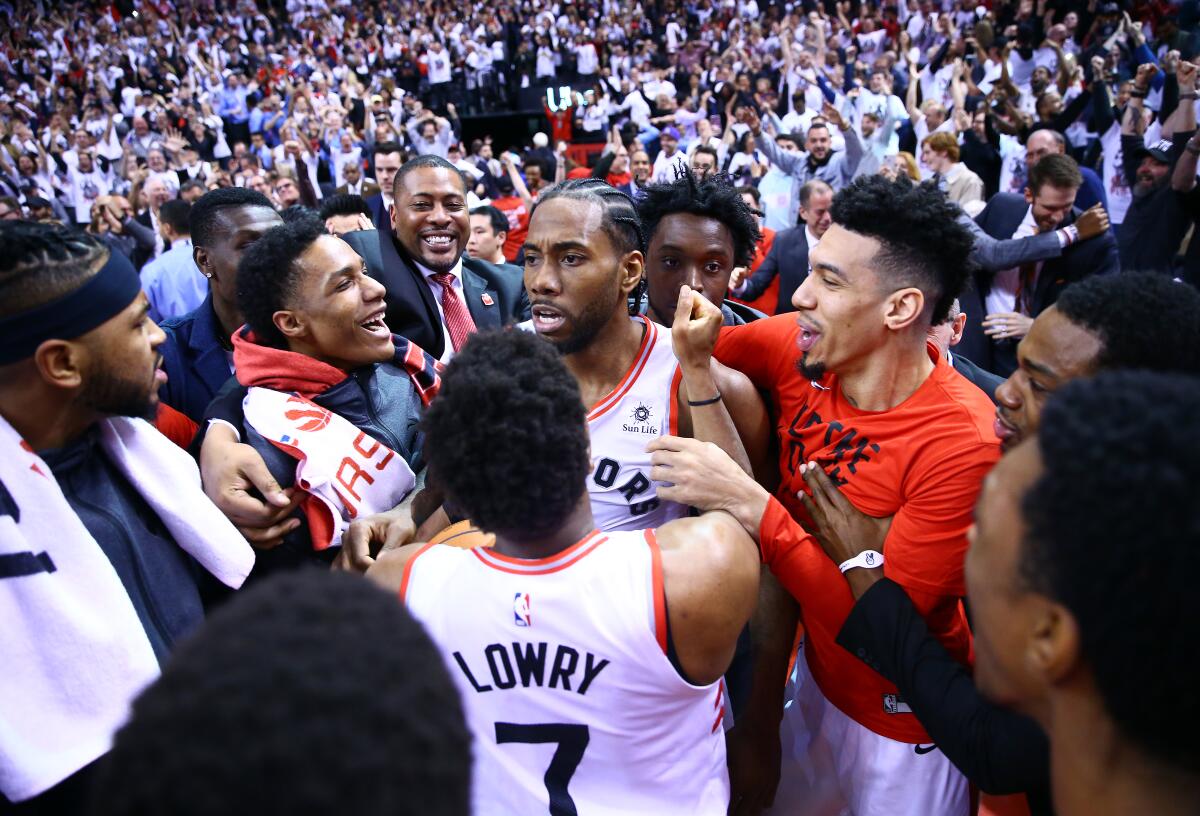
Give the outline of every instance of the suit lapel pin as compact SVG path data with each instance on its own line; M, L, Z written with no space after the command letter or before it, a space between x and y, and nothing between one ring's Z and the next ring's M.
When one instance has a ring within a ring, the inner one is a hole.
M481 294L481 299L484 306L493 306L494 302L492 298L489 293L485 292Z

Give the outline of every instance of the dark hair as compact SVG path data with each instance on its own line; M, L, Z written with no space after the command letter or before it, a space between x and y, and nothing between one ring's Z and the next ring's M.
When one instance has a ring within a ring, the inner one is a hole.
M486 216L489 220L490 225L493 233L497 234L502 232L507 233L509 230L509 223L505 214L495 207L490 205L485 205L476 208L470 211L470 216Z
M719 159L719 155L715 148L707 144L700 144L693 149L693 157L701 153L712 156L714 163L714 167L718 167L720 163Z
M376 144L372 157L398 153L403 155L404 149L400 142L393 141L387 141Z
M739 196L744 194L749 195L754 200L756 205L761 205L761 195L757 188L751 185L743 185L736 187L736 192Z
M1059 189L1076 189L1082 185L1082 175L1074 158L1061 154L1049 154L1041 158L1029 171L1027 186L1034 196L1047 184Z
M1149 273L1124 272L1118 275L1091 276L1064 289L1054 305L1068 320L1098 336L1102 345L1096 364L1098 369L1141 368L1162 371L1200 374L1200 292L1185 284L1177 283L1164 275Z
M813 178L804 183L801 187L799 194L799 198L800 206L804 208L808 207L809 202L814 194L827 191L833 193L832 187L823 180Z
M271 228L245 250L238 266L236 293L237 304L248 326L256 335L259 342L265 345L286 349L288 343L273 322L273 314L286 306L288 297L297 289L300 276L296 261L316 240L327 233L322 222L312 218L303 218Z
M1045 470L1021 501L1027 529L1017 566L1023 583L1065 605L1078 624L1082 658L1090 670L1105 708L1121 735L1162 763L1194 773L1200 770L1200 745L1195 741L1194 726L1200 718L1200 700L1194 692L1195 643L1200 634L1200 593L1196 593L1191 568L1200 543L1200 504L1196 500L1196 485L1200 483L1200 428L1194 417L1200 400L1200 379L1141 371L1119 371L1070 382L1047 401L1037 438Z
M873 261L876 271L891 284L917 287L923 292L930 311L930 325L937 325L945 320L950 304L959 294L969 274L973 235L957 219L961 212L932 182L916 185L904 176L892 182L879 174L857 178L835 195L831 211L833 222L852 232L874 238L882 244Z
M193 203L189 217L191 238L194 246L210 247L218 231L217 221L223 210L245 207L261 207L274 210L273 204L263 194L246 188L234 187L225 187L207 192Z
M403 178L414 170L425 168L434 168L447 170L453 173L463 183L464 195L468 188L466 181L462 177L461 172L456 166L440 156L430 154L416 157L407 161L398 169L393 182L393 195L395 196L401 185Z
M493 332L474 334L446 368L439 393L422 420L431 479L444 488L451 508L464 514L483 529L521 539L540 537L556 530L578 504L590 466L586 413L578 386L553 345L533 334L521 331ZM511 485L511 490L497 490L498 485Z
M160 209L159 220L169 226L177 235L189 235L190 226L189 219L192 205L181 199L173 199L164 203Z
M133 702L131 720L117 733L111 753L98 771L92 813L96 816L161 813L189 816L218 813L373 814L464 816L469 813L471 760L469 735L457 691L435 644L397 598L357 576L313 570L276 576L245 590L215 612L195 635L181 643L164 667L162 675Z
M645 250L647 241L637 207L628 195L616 189L603 180L592 178L568 179L540 193L534 205L533 211L544 202L558 198L594 202L602 207L602 226L620 253Z
M319 216L321 220L340 215L352 215L361 214L371 218L372 214L363 197L355 194L344 194L342 195L333 195L323 199L320 209Z
M196 179L190 179L184 182L180 187L179 191L181 196L185 192L194 189L206 190L205 185L200 181Z
M653 184L646 186L636 206L646 233L648 243L652 241L663 218L678 213L685 213L715 220L727 227L732 237L734 266L745 266L749 264L761 235L755 216L742 198L740 188L735 188L728 178L721 176L707 176L699 181L689 172L669 184Z
M9 316L36 308L73 292L89 280L109 258L109 251L106 246L85 233L69 229L62 225L16 220L0 221L0 300L0 316Z

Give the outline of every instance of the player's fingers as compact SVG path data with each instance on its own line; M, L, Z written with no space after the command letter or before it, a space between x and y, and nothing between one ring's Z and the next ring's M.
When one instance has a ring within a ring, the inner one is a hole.
M415 527L411 522L403 523L398 520L393 520L387 527L384 533L382 551L394 549L413 541L416 531Z
M810 461L804 468L802 474L804 481L809 488L814 502L822 507L822 511L827 506L832 504L832 499L826 494L826 486L818 480L815 471L821 470L815 462Z
M676 310L674 326L685 326L693 310L692 295L692 290L686 284L681 287L677 299Z
M832 505L843 511L850 510L852 506L834 482L821 467L813 467L808 470L812 473L813 482L820 485L823 494Z
M695 441L677 436L666 435L658 437L653 440L647 445L646 450L652 453L660 451L670 451L679 452L684 450L689 444Z
M300 519L289 519L283 522L264 528L242 527L237 528L254 547L261 549L270 549L281 543L282 537L298 528L300 524Z
M364 572L373 562L369 552L370 538L370 527L368 523L357 522L351 524L342 538L341 550L334 562L334 568L347 571L358 572Z
M291 497L283 490L270 472L261 456L255 455L246 459L239 468L240 474L254 486L263 495L267 502L276 507L287 507L291 501Z

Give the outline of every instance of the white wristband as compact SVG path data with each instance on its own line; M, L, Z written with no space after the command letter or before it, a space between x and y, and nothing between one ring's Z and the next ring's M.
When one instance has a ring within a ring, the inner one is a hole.
M850 569L859 567L869 569L883 566L884 560L882 553L874 550L867 550L850 559L845 561L839 565L840 572L845 573Z

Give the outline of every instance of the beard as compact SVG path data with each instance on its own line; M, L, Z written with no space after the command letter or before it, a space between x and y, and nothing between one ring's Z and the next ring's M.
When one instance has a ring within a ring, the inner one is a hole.
M158 408L158 398L154 386L153 372L148 382L120 374L115 370L89 370L84 386L77 398L82 405L97 413L109 416L121 416L153 420Z
M801 375L810 380L815 381L819 381L825 376L826 370L825 364L820 362L812 363L807 363L808 356L805 352L795 363L795 368Z
M623 301L619 287L617 288L614 297L607 300L599 299L591 303L582 311L574 322L574 328L570 335L555 345L559 353L563 356L579 352L589 347Z

